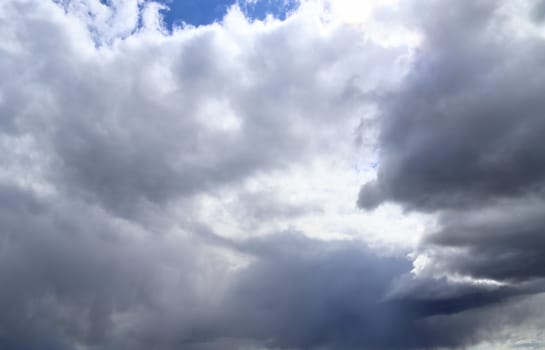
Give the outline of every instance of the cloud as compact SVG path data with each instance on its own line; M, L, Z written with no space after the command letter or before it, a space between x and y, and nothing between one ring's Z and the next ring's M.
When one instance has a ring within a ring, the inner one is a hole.
M485 205L498 199L522 196L542 190L544 176L542 164L544 154L539 146L540 135L545 126L540 112L543 107L539 92L544 81L538 69L543 52L542 39L533 35L517 35L503 7L494 2L464 3L450 7L451 11L443 12L433 3L422 15L421 24L426 34L426 39L401 89L383 96L381 120L382 127L380 139L381 155L377 181L363 186L359 201L361 207L372 208L387 200L399 202L408 208L431 211L441 208L459 208Z
M544 277L541 258L544 249L542 231L544 226L543 217L543 202L534 200L525 202L519 201L503 203L494 207L472 212L448 212L441 216L442 229L426 238L424 251L442 266L443 271L449 270L457 274L470 275L476 278L497 280L507 282L523 282Z
M181 30L167 37L159 31L140 29L132 36L97 49L85 22L79 20L80 8L70 3L67 16L52 4L31 8L31 2L10 2L3 6L7 17L16 16L20 21L6 23L20 49L6 54L3 67L8 72L26 72L10 80L10 104L4 103L8 122L17 119L16 135L30 135L37 147L47 152L46 176L55 186L99 202L124 215L130 215L139 205L168 203L171 199L192 194L239 181L257 172L286 166L319 147L323 139L317 132L353 120L352 112L362 103L344 93L356 72L343 68L357 62L364 67L394 54L368 45L364 48L352 45L358 38L356 32L340 27L321 33L319 19L296 15L282 24L248 23L237 8L232 8L222 24ZM35 30L48 35L46 40L34 34ZM36 60L33 52L47 52ZM312 137L304 137L308 130L316 132ZM44 15L55 20L43 20Z
M494 1L474 2L464 1L448 5L448 12L440 2L431 1L418 3L419 16L413 16L412 22L423 31L423 40L412 66L399 88L385 93L380 99L379 167L376 178L361 186L357 202L359 207L370 211L387 202L397 203L407 211L426 212L437 216L437 224L423 240L415 254L415 273L433 278L437 287L437 279L473 281L477 285L514 287L522 294L542 293L543 289L543 212L545 176L543 165L545 153L540 145L540 136L545 130L542 114L544 106L539 93L545 82L539 67L544 52L541 30L535 20L541 5L536 1L499 3ZM467 299L476 304L469 309L481 310L475 305L495 300L497 293L485 290Z
M407 209L443 213L440 218L441 230L427 240L434 245L460 248L454 254L469 254L469 258L460 258L458 272L494 279L517 278L516 271L524 278L536 277L532 271L532 249L539 256L540 229L544 226L540 218L543 199L544 174L542 165L545 155L538 143L545 126L540 112L544 107L538 92L545 81L539 73L539 57L543 56L542 39L530 31L517 34L513 29L522 28L518 21L532 13L517 14L508 4L484 3L455 5L448 14L430 7L430 14L423 16L422 25L427 34L426 42L402 88L387 97L382 107L380 146L380 164L377 179L362 186L358 202L361 207L371 209L386 201L396 201ZM482 264L498 271L477 272Z
M157 235L127 221L112 218L97 206L54 198L39 198L22 189L4 183L0 191L2 210L0 222L3 227L0 276L4 286L0 299L2 309L0 347L16 349L40 349L46 347L68 349L101 347L107 349L126 347L145 350L151 346L161 349L182 347L190 349L238 348L255 345L277 348L412 348L459 345L469 342L484 320L468 317L465 328L457 326L460 321L442 320L439 329L453 327L453 331L438 333L438 325L428 319L467 310L479 305L497 302L517 293L499 289L488 293L479 288L439 284L431 279L426 286L406 275L411 263L405 258L377 255L360 242L352 241L327 242L308 238L294 231L237 241L227 240L203 228L194 227L191 235ZM387 295L396 280L403 289ZM407 289L408 285L424 290L426 294ZM248 262L242 266L233 265L242 258Z
M506 46L496 38L513 26L492 3L454 5L448 15L432 4L419 20L399 4L395 19L422 28L425 38L416 57L414 40L382 41L362 24L347 23L321 2L305 2L285 20L249 21L235 5L218 24L165 31L157 2L132 0L107 3L96 0L53 1L9 0L0 5L0 199L0 348L12 349L300 349L411 349L467 346L494 337L498 330L520 324L525 312L532 321L543 316L528 312L536 297L524 298L541 290L540 262L541 194L527 195L541 186L539 160L538 134L541 129L538 62L541 48L528 26ZM404 251L372 249L357 234L381 228L375 237L426 225L407 214L357 214L351 192L374 173L378 163L378 180L363 186L358 203L367 209L392 200L406 208L439 214L437 234L427 236L409 259ZM451 253L459 247L472 253L470 260ZM381 128L378 140L373 139L374 124ZM474 215L462 209L467 205L479 211ZM379 161L372 146L376 140L379 147ZM526 238L519 243L511 232ZM439 164L449 158L448 169ZM516 59L506 58L509 49Z

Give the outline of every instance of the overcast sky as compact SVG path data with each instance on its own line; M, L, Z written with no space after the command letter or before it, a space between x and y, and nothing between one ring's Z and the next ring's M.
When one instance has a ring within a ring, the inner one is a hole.
M225 0L1 0L0 5L0 350L232 350L545 349L545 124L545 0L241 0L237 3Z

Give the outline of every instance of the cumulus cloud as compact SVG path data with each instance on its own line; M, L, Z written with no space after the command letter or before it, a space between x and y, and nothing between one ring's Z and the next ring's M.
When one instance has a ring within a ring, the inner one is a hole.
M2 309L0 347L16 349L40 349L48 347L66 349L102 347L108 349L123 347L145 349L151 346L162 349L183 348L193 349L240 348L247 346L266 346L272 348L416 348L434 346L451 346L470 341L483 321L470 318L472 326L459 327L461 321L446 319L438 324L429 319L470 309L476 304L497 302L517 293L503 289L486 292L477 288L449 285L449 295L439 292L447 289L430 280L432 289L406 275L402 291L391 284L409 270L410 262L404 258L378 255L356 241L326 242L308 238L295 231L238 241L224 239L201 227L192 228L194 236L175 235L159 236L127 221L112 218L99 207L52 198L37 198L23 189L4 185L0 193L3 204L1 222L3 228L0 277L4 284L0 301ZM236 267L234 254L247 259L246 266ZM427 293L416 292L419 287Z
M30 135L38 148L47 148L48 161L43 167L54 169L45 175L60 188L99 202L126 216L141 203L163 204L176 197L187 195L240 180L256 172L286 166L318 146L323 135L316 135L322 130L345 124L360 103L346 92L355 72L343 67L359 62L361 74L392 53L377 50L371 45L352 45L358 41L356 32L340 27L322 30L317 18L293 17L285 23L249 24L237 8L231 10L222 24L179 31L168 37L157 31L133 28L139 32L133 36L96 49L91 30L79 19L80 9L70 2L67 16L50 4L42 4L35 10L29 3L4 4L6 17L18 17L18 21L6 22L7 31L15 33L14 43L22 47L4 55L4 69L11 74L25 70L26 74L9 79L10 104L5 102L7 119L17 124L15 135ZM43 16L58 17L58 21L44 21ZM33 52L45 52L35 62ZM39 30L47 39L32 35ZM312 137L305 136L309 129L314 131Z
M0 305L0 349L374 349L459 347L488 339L528 317L535 321L543 316L528 311L538 297L524 297L542 290L540 231L542 208L539 133L542 129L538 37L539 7L527 6L532 23L521 27L523 9L496 6L493 2L455 4L447 14L433 0L419 17L407 6L394 2L366 7L364 20L347 19L351 2L304 1L284 21L270 17L263 21L247 19L237 6L231 7L225 17L212 25L165 30L159 3L138 0L116 1L81 0L61 1L9 0L0 3ZM374 175L378 163L378 179L362 186L358 205L374 209L386 201L396 201L405 209L424 211L437 219L434 234L427 235L408 258L408 248L378 251L360 231L376 231L374 238L396 230L407 236L429 227L422 217L381 208L374 214L359 213L352 203L358 187ZM393 15L392 34L384 35L378 12ZM408 27L420 28L423 42L417 46Z
M535 1L498 3L493 1L473 2L465 1L449 4L446 11L440 2L429 1L425 7L418 7L419 17L413 16L413 23L421 29L424 38L410 70L400 87L384 94L380 103L379 167L376 178L361 187L357 203L361 208L372 210L387 202L399 203L406 211L417 211L437 214L437 226L422 242L416 254L415 269L421 276L432 276L455 280L473 280L476 284L517 287L522 294L543 292L542 244L543 226L544 151L540 144L541 135L545 130L542 114L544 106L540 94L545 80L539 67L543 52L542 27L538 20L541 4ZM494 299L493 293L484 293L481 301Z
M523 196L529 193L540 192L543 186L543 153L538 145L543 127L541 91L544 80L537 68L543 53L542 38L531 33L517 33L518 24L510 21L514 15L508 5L485 1L473 4L468 2L449 7L450 11L441 11L438 3L431 2L428 10L421 14L421 25L427 35L402 88L384 96L382 106L382 126L380 139L381 157L377 181L363 186L359 202L362 207L371 208L388 199L398 202L409 208L434 211L440 208L454 208L486 205L498 199Z

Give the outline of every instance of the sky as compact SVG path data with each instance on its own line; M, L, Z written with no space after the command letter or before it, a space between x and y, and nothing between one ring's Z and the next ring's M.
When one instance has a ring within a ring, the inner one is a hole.
M269 15L279 19L283 20L299 6L297 0L264 0L236 2L235 0L189 0L185 1L163 0L159 2L166 7L162 13L162 18L166 28L170 30L174 27L178 26L189 25L197 26L202 25L208 25L214 22L220 22L227 13L230 7L236 4L249 20L264 20Z
M0 12L0 350L228 350L545 349L545 149L541 146L545 129L545 70L545 2L541 0L365 0L186 0L2 0Z

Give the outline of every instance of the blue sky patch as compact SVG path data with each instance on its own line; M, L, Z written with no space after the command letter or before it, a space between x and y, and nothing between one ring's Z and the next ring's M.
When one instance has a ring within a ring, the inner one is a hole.
M195 26L208 24L221 20L226 13L229 7L236 3L236 0L162 0L160 2L168 6L169 10L163 11L164 20L169 29L184 22ZM251 19L263 19L269 14L281 19L285 19L288 14L297 8L298 0L259 0L251 2L245 1L238 1L243 12Z

